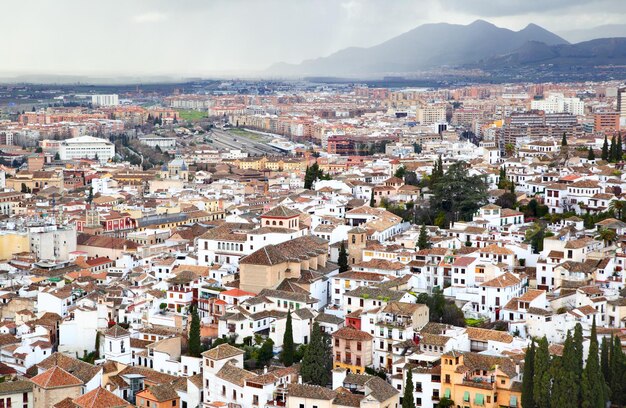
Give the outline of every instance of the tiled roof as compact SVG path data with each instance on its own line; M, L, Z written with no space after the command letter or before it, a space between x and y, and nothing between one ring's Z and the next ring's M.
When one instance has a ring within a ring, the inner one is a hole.
M129 335L129 331L117 324L115 324L115 325L105 331L105 335L111 337L116 338Z
M323 400L329 401L334 399L336 395L335 392L327 388L315 385L299 384L290 383L292 384L288 384L287 391L288 395L294 397L310 399Z
M242 258L239 263L243 264L264 265L269 266L291 261L295 261L306 260L311 258L328 252L328 242L315 236L307 236L300 237L275 245L268 245Z
M290 218L293 217L298 216L301 214L299 211L290 209L282 205L280 205L263 214L262 217Z
M83 386L83 381L59 367L56 366L32 378L31 381L42 388L46 389L62 387L79 386Z
M85 394L74 400L74 404L82 408L119 408L132 407L132 405L123 399L106 390L101 387L97 387L97 388Z
M102 370L102 368L80 360L60 352L56 352L51 355L37 364L37 367L48 371L54 367L57 366L61 368L65 371L78 378L85 383L89 382L95 375Z
M220 378L224 380L242 387L244 386L247 379L251 379L257 376L256 374L246 370L238 367L232 364L227 363L216 373L216 377Z
M203 356L215 360L221 360L234 357L236 356L245 354L243 350L226 343L218 346L212 349L206 351L202 353Z
M367 341L372 339L373 337L372 335L366 332L348 326L340 329L336 331L332 334L332 337L337 338L348 340L352 340Z
M509 272L500 275L492 279L481 284L480 286L487 287L496 287L500 288L512 286L521 283L520 279L515 276Z

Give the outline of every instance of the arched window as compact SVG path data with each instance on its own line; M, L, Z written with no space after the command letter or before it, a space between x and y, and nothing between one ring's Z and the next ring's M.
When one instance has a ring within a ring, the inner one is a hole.
M282 226L283 226L283 221L279 221L279 225Z
M354 235L352 235L352 244L355 244L356 242L356 236Z
M274 225L276 225L276 221L274 221L276 220L272 221L272 225L276 226Z

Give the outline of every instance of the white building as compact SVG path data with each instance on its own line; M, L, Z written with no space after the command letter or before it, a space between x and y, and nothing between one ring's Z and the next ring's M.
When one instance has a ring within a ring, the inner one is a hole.
M531 101L531 109L536 110L541 110L548 114L555 113L569 113L578 116L584 115L584 110L585 106L583 101L576 97L570 98L564 97L564 95L560 93L553 93L548 98L541 100L535 100Z
M87 158L92 159L97 158L102 163L106 162L113 158L115 154L115 145L107 140L90 136L81 136L75 138L64 140L59 147L59 155L61 160L71 160Z
M148 146L154 148L158 147L162 150L170 150L176 148L176 138L172 137L164 137L152 135L140 137L139 138L140 143Z
M114 106L119 105L119 98L117 94L100 94L98 95L92 95L91 98L92 105L97 106Z

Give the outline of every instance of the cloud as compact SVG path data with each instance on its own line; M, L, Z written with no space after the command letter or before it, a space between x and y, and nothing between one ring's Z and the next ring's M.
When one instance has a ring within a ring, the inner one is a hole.
M140 14L133 17L132 20L137 23L152 23L161 22L167 20L167 15L163 13L159 12L148 12L146 13Z

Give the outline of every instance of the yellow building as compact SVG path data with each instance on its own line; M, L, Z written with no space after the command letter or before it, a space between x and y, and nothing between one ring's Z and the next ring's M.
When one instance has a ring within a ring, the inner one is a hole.
M34 192L49 187L54 187L62 189L64 185L62 174L60 172L46 171L26 171L17 173L14 177L6 179L6 187L18 191L25 191Z
M518 368L512 359L469 352L465 353L451 352L441 356L441 395L454 401L454 406L465 408L498 408L502 406L521 408L521 382L517 381L518 373Z
M30 252L30 248L28 234L26 231L21 232L15 231L3 231L0 235L0 239L2 243L0 246L0 260L6 260L11 259L14 254L25 252Z

